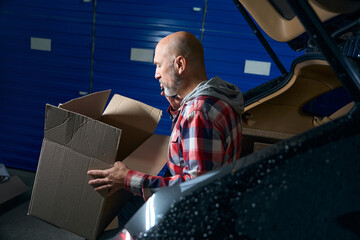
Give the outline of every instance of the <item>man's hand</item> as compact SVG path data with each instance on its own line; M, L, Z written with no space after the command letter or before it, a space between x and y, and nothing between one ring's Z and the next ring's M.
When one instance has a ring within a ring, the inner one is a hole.
M129 170L125 164L121 162L117 161L119 162L115 162L114 166L111 168L104 170L90 170L86 173L95 179L89 181L89 184L93 186L94 187L96 191L105 190L109 190L108 195L110 196L116 192L117 191L124 188L124 185L127 174Z

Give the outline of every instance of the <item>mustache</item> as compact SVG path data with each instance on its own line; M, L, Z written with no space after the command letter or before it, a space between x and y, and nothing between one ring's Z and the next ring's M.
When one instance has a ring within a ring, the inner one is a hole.
M165 84L164 83L160 78L159 80L159 84L164 86L167 87L169 87Z

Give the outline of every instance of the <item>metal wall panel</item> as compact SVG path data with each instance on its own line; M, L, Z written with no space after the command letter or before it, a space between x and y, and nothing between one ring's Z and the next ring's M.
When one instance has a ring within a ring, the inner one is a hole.
M45 103L57 104L78 96L78 92L83 89L88 90L89 86L91 51L92 16L93 10L92 4L69 0L59 1L51 1L39 0L35 1L15 0L1 0L0 5L0 96L0 161L8 166L31 170L35 170L37 166L43 135ZM42 40L50 44L47 51L31 49L31 37L38 38L33 42L36 49L36 42L41 48Z

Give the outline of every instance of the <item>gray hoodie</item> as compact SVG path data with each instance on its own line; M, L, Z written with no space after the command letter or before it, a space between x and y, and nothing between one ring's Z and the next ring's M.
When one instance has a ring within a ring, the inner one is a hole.
M237 112L241 114L243 110L243 96L237 86L231 83L225 81L217 76L209 80L201 82L198 86L183 99L181 105L186 102L192 99L202 95L211 96L222 100L227 103Z

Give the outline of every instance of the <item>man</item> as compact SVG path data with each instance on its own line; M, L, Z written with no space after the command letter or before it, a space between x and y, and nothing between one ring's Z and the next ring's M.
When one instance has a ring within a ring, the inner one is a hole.
M155 49L154 63L156 67L155 78L159 80L160 85L164 90L162 94L166 96L173 110L174 124L169 143L169 154L167 164L170 173L170 177L151 176L147 174L128 169L126 165L121 162L116 162L112 168L105 170L91 170L87 173L96 179L89 180L89 184L94 186L96 190L109 189L109 195L120 189L125 189L146 199L150 197L155 191L164 186L168 186L189 180L236 160L240 157L241 145L241 116L243 99L241 93L235 85L224 81L217 77L208 80L205 69L203 47L193 34L186 32L176 32L160 40Z

